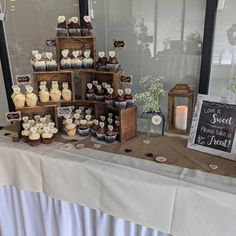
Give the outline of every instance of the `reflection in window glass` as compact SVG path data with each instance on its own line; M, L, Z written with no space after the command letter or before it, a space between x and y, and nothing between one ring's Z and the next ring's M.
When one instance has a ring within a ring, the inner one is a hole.
M193 89L198 89L201 55L202 41L203 35L206 0L152 0L148 1L142 0L93 0L93 5L94 17L93 22L97 39L97 51L101 50L106 51L107 55L109 50L113 49L113 39L120 39L125 40L125 48L117 51L118 56L123 69L128 73L133 74L134 78L132 86L134 93L140 92L141 88L138 83L141 78L147 76L156 76L162 74L165 78L165 89L169 90L177 83L189 83ZM167 108L166 96L163 100L163 109Z
M214 40L214 45L212 57L212 62L210 80L210 85L209 94L215 96L222 96L236 99L236 70L235 66L236 62L236 36L235 38L236 30L236 18L235 14L236 8L236 2L233 0L226 0L223 9L217 11Z
M5 24L6 32L13 75L14 78L16 74L27 73L33 71L30 63L31 57L31 51L36 49L40 51L52 51L55 58L55 48L47 47L45 43L46 39L51 39L56 36L55 29L57 22L57 17L60 15L65 15L67 19L73 16L77 16L79 12L78 0L71 0L67 1L57 0L49 0L51 1L43 0L38 1L32 0L26 0L24 1L17 0L13 1L7 1L7 10Z

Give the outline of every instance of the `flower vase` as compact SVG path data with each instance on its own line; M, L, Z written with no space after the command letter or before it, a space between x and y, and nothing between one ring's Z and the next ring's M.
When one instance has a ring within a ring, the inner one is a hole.
M158 111L154 111L156 112L150 111L146 111L142 112L141 117L142 118L146 120L147 120L147 135L150 137L159 137L164 135L165 121L165 117L162 111L160 110Z

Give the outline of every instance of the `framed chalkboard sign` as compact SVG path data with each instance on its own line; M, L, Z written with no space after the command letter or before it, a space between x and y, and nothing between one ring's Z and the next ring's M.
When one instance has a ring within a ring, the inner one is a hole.
M24 85L31 84L32 83L31 78L31 74L26 74L24 75L16 75L16 81L18 85Z
M231 101L224 99L225 98L212 97L205 95L198 95L197 103L195 109L190 133L188 141L188 148L200 151L219 156L236 161L236 139L235 135L236 125L236 104Z
M7 112L5 113L5 117L7 122L20 121L21 119L21 112L19 111L15 112Z

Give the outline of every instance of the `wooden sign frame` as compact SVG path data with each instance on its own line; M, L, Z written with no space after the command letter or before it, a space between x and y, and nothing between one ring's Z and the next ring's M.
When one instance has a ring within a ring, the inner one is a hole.
M7 112L5 113L5 117L7 122L20 121L21 121L21 111L18 111L14 112ZM13 118L10 118L8 117L9 115L12 116L14 117ZM16 118L14 118L15 117L13 116L18 117Z
M194 114L192 122L191 130L189 135L187 147L191 149L215 155L220 156L224 158L236 161L236 114L236 106L235 102L228 100L224 98L216 97L212 97L207 95L203 95L199 94L198 96ZM230 115L227 115L226 111L227 109L231 111ZM208 119L209 123L205 120Z
M16 75L16 81L17 85L31 85L32 83L31 74L25 74L23 75ZM27 76L28 80L29 81L23 81L22 83L21 79L23 78L26 78Z

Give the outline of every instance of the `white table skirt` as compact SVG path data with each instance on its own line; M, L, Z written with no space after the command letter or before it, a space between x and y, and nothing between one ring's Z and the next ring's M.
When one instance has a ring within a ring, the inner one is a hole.
M38 193L21 191L14 187L6 186L0 188L0 236L168 236L167 234L161 233L156 231L121 219L115 218L102 212L78 205L50 198L42 193Z
M58 143L48 146L44 145L34 148L22 143L14 143L4 138L0 138L0 185L11 185L25 191L42 192L50 197L74 203L104 212L117 218L121 218L163 232L172 234L176 236L197 236L201 235L214 236L231 236L236 233L236 179L205 173L199 171L151 162L126 156L86 149L78 150L74 148L66 148L64 144Z

